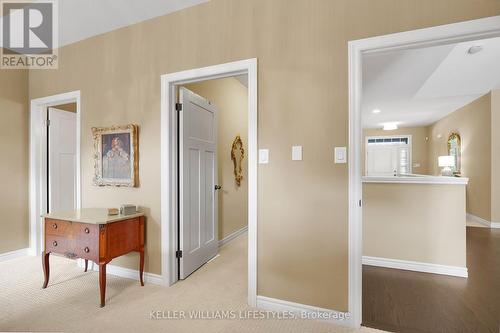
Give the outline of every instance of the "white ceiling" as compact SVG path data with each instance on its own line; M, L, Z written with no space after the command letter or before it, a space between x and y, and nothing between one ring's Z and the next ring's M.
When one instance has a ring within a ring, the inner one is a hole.
M60 46L62 46L97 35L130 25L156 17L161 16L192 6L209 1L207 0L63 0L59 2L59 32Z
M422 126L431 124L494 89L500 89L500 38L493 38L484 40L418 49L404 50L385 53L364 55L363 60L363 92L362 111L363 127L368 128L381 128L385 122L397 122L399 127ZM483 46L483 50L475 54L468 54L469 47L477 45ZM380 109L382 113L376 114L371 112L375 109Z
M59 7L59 47L63 46L107 32L143 21L156 17L165 15L182 9L200 4L210 0L62 0L58 1Z

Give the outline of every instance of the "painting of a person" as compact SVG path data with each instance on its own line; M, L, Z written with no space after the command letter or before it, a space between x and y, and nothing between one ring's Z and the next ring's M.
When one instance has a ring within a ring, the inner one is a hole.
M130 148L130 143L128 139L126 144L121 136L124 134L119 134L117 135L109 135L108 140L103 140L103 147L109 146L104 143L110 139L110 147L107 151L103 149L102 170L103 174L103 178L120 179L126 179L131 177Z

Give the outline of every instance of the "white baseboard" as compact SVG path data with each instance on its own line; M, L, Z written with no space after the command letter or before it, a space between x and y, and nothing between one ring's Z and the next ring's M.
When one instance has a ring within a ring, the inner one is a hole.
M384 258L364 256L363 255L362 262L363 265L375 266L380 267L397 269L436 274L453 276L467 278L468 276L468 271L466 267L450 266L427 263L411 261Z
M488 227L493 229L500 228L500 223L498 222L493 222L486 220L482 218L469 213L467 213L467 218L484 225Z
M0 262L1 262L18 258L23 256L27 256L31 254L30 248L25 248L21 249L0 254Z
M134 280L139 281L139 272L140 271L113 265L106 265L106 273L120 277ZM144 282L153 284L158 285L164 285L163 279L162 279L161 275L145 272L144 273ZM89 265L88 270L99 271L99 266L93 262L89 261ZM84 262L82 259L78 259L78 266L84 268Z
M225 237L221 240L219 240L218 245L220 247L224 245L241 235L248 231L248 225L236 231Z
M348 313L341 312L292 302L258 295L256 304L257 308L279 312L288 312L293 313L299 316L299 318L322 320L331 322L338 325L349 327L353 327L352 318Z

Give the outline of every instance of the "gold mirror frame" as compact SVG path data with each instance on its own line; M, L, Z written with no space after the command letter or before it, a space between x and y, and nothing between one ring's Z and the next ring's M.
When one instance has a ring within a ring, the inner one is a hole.
M232 144L231 155L231 160L233 161L235 181L237 185L237 186L241 186L241 180L243 179L242 170L242 162L244 158L245 152L244 150L242 141L239 135L237 135ZM238 150L240 152L239 157L237 154Z
M461 173L461 138L459 134L455 132L452 132L449 136L447 142L448 151L448 155L455 156L455 162L456 164L453 170L453 174L456 175L460 175ZM452 148L452 143L455 139L456 141L456 151L457 149L456 155L452 153L453 146Z

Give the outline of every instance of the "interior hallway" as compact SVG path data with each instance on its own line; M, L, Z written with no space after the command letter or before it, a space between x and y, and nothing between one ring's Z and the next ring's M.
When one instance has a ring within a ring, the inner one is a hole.
M197 310L212 311L221 310L247 310L247 236L243 235L232 241L220 249L220 256L202 267L187 279L167 288L149 284L141 288L138 282L108 275L107 286L106 307L99 308L99 289L97 272L84 273L73 261L55 255L51 256L51 278L47 289L42 289L42 270L40 257L25 257L0 263L0 331L18 330L23 331L108 332L203 332L367 332L376 331L366 328L359 330L351 330L320 321L306 320L177 320L170 319L150 320L150 311Z
M500 329L500 229L494 229L474 227L467 227L467 263L469 278L465 279L461 278L367 266L363 266L363 326L376 327L396 332L437 332L498 333Z

